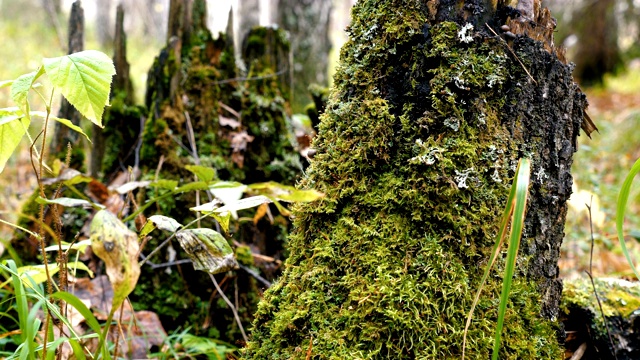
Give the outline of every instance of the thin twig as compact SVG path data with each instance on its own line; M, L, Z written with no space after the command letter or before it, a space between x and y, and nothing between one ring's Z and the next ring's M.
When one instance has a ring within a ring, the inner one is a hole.
M237 82L250 81L259 80L271 78L276 77L283 74L288 70L284 69L272 74L265 75L253 77L238 77L212 82L212 84L224 84L239 81Z
M239 327L241 333L245 342L248 342L248 339L246 335L238 314L236 309L234 306L226 296L218 284L215 278L212 274L208 273L216 289L220 294L223 299L227 304L233 313L235 319Z
M241 264L238 264L240 268L248 273L248 274L252 276L257 280L264 284L265 286L270 287L271 287L272 283L262 277L256 272L253 270Z
M594 294L596 298L608 336L614 357L617 360L616 349L609 328L607 320L605 316L601 302L597 293L595 283L592 274L592 265L594 244L593 227L591 206L592 200L592 196L589 205L585 204L588 210L589 216L590 229L591 243L590 255L589 270L585 271L589 277L592 284Z
M505 45L510 52L515 58L533 82L537 85L537 82L529 72L510 46L507 44L505 40L501 37L486 23L485 22L486 27Z

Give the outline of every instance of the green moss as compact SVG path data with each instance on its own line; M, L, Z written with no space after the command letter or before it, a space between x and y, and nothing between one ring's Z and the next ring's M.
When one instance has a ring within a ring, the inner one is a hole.
M265 42L260 50L254 47L249 72L241 76L265 78L261 80L238 82L234 65L233 48L227 44L227 39L214 39L202 28L200 33L192 33L190 43L181 48L181 64L176 64L172 48L163 49L150 72L149 88L152 95L147 100L150 112L143 135L141 161L152 178L162 156L163 162L157 178L177 180L184 184L194 177L184 166L195 163L193 155L186 149L192 146L187 133L187 123L192 125L200 165L214 167L220 179L247 183L262 182L271 180L293 185L301 166L290 140L287 119L288 106L277 78L273 76L277 71L276 65L262 58L258 50L264 51L271 43ZM146 269L142 273L140 283L152 283L156 286L165 286L176 293L170 296L165 292L155 292L148 286L135 291L132 299L141 308L151 307L159 311L165 328L191 327L192 332L212 336L216 335L233 344L241 337L236 321L225 302L213 300L212 284L208 274L193 271L187 264L167 276L161 276L157 271ZM277 257L281 254L288 224L277 222L271 225L266 218L256 224L252 222L232 223L230 232L238 242L260 248L262 254ZM248 329L259 300L260 289L255 280L244 271L217 278L227 295L236 302L238 313L244 325ZM150 211L173 217L182 223L188 223L195 214L184 210L196 205L195 193L186 193L157 202ZM245 265L254 266L248 246L238 248L238 256ZM256 29L253 41L257 41L261 33L272 33L278 41L283 40L284 31ZM246 141L245 148L235 152L233 140L246 134L252 141ZM164 190L146 189L146 198L139 198L140 203L162 194ZM169 255L163 250L150 261L161 263L168 261ZM173 80L177 75L180 79L175 95L169 96ZM164 239L160 237L149 242L148 249L156 246ZM221 117L235 119L237 123L221 124ZM204 219L201 226L216 229L215 224ZM178 259L187 257L179 247L175 247ZM237 120L235 112L226 111L228 106L242 115ZM253 217L253 212L245 211L242 216ZM271 280L275 274L261 274ZM208 316L212 321L202 321Z
M599 331L601 336L606 336L604 324L602 317L603 312L606 318L619 317L625 320L640 308L640 287L635 284L620 280L594 279L596 288L601 302L602 308L601 312L595 297L593 286L591 282L588 278L582 278L563 282L564 286L561 307L561 311L566 315L570 316L572 311L581 310L586 310L592 313L594 324L593 330Z
M240 246L236 248L235 253L237 261L243 265L252 266L254 265L253 255L249 246Z
M460 38L461 27L451 22L425 28L426 16L418 1L359 2L354 9L349 42L342 48L342 60L335 78L335 87L320 123L318 139L313 144L318 151L301 186L315 188L327 194L321 202L295 207L295 232L290 238L290 254L284 276L266 292L254 322L253 337L244 354L247 359L307 359L309 350L313 359L425 359L460 358L464 323L483 269L489 256L519 154L517 141L498 116L505 102L502 84L512 75L508 56L496 40L485 39L464 43ZM556 324L540 317L542 300L535 280L528 280L525 270L514 279L500 359L558 359L561 351L556 340ZM502 284L497 272L488 282L470 328L466 353L471 358L489 358L497 314L497 303ZM518 268L526 269L527 258L521 258Z

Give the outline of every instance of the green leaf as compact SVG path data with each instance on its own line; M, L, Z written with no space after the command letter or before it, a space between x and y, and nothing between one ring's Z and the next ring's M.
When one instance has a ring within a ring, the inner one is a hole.
M176 232L183 225L178 222L174 219L166 216L160 215L153 215L148 218L147 222L140 231L138 236L141 238L147 235L157 228L166 231L172 232Z
M41 76L45 72L42 66L37 71L26 74L19 77L12 83L11 88L11 96L13 100L23 113L28 117L30 112L30 107L28 101L28 93L36 79Z
M290 202L312 202L321 198L325 195L318 191L311 189L306 190L298 189L292 186L283 185L272 181L273 182L257 183L249 185L249 189L255 190L259 193L272 197L279 200Z
M211 229L203 228L197 229L189 229L180 231L175 234L178 239L180 244L192 261L196 270L202 270L214 274L224 272L238 267L233 252L226 239L219 233Z
M85 134L81 127L74 125L70 120L56 117L56 116L49 115L49 119L52 120L56 121L83 135L91 144L91 140L86 133ZM47 116L46 112L40 111L31 111L30 114L32 116L37 116L39 117L46 118Z
M0 88L11 86L15 80L3 80L5 81L0 81Z
M208 182L213 181L216 177L216 170L213 168L197 165L186 165L185 168L192 173L197 176L200 181Z
M47 279L47 276L44 265L29 265L27 266L23 266L17 269L19 275L26 286L32 287L32 284L30 280L28 280L29 276L36 284L44 283ZM91 277L93 277L93 273L84 263L80 262L70 262L66 265L69 269L73 268L83 270L89 273ZM54 275L60 270L58 264L53 264L48 264L48 269L50 277Z
M46 178L41 181L45 185L50 185L62 182L67 186L72 186L81 183L91 182L94 179L83 174L77 170L70 168L65 168L59 175L58 177L52 178Z
M104 261L107 274L114 290L112 305L112 309L117 309L136 286L140 273L140 267L137 259L139 247L137 234L132 231L120 220L113 214L105 209L97 212L91 222L90 229L91 246L94 254Z
M209 186L208 182L201 181L198 181L194 182L188 183L182 186L181 186L175 190L178 193L191 191L202 190L208 190Z
M160 180L153 182L148 186L158 188L169 190L175 190L178 184L178 181L172 180L160 179Z
M223 230L227 233L229 232L229 227L231 215L230 211L222 214L216 213L215 212L210 215L219 223Z
M98 126L102 127L102 117L104 109L108 102L112 77L115 73L113 62L106 54L95 50L88 50L60 57L43 59L44 68L52 84L59 89L65 98L83 115Z
M630 193L630 190L633 180L640 170L640 159L637 159L624 181L619 193L616 208L616 226L618 238L622 251L637 279L640 279L640 275L634 264L628 251L626 245L624 238L624 233L623 229L624 223L624 219L626 211L626 207Z
M52 204L61 205L65 207L78 207L100 209L106 208L102 205L90 202L86 200L73 198L68 198L64 197L53 199L46 199L39 196L35 201L39 204Z
M30 122L26 117L15 115L4 115L0 114L0 172L2 172L7 162L19 144L22 138L25 134L29 126Z
M85 252L87 247L92 244L90 239L87 239L77 242L72 245L63 241L60 247L56 244L57 245L52 245L45 248L45 251L49 252L53 251L57 251L61 248L64 252L65 251L69 249L76 250L83 253Z
M191 208L192 211L209 212L215 212L219 213L230 212L252 208L260 205L266 203L271 203L272 201L268 197L261 195L251 197L242 199L232 202L228 203L221 207L217 207L219 203L215 201Z

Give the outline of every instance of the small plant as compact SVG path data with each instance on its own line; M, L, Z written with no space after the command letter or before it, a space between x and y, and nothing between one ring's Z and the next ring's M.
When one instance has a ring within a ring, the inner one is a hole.
M474 310L477 304L483 288L491 269L496 262L507 233L507 227L511 224L508 248L498 314L498 320L494 337L494 344L492 352L492 359L497 360L501 342L501 337L508 298L515 269L517 255L519 248L524 222L530 176L530 159L524 158L519 161L516 173L502 218L498 236L494 245L491 255L467 318L463 338L462 360L465 356L466 337L473 315Z
M118 340L114 351L110 348L107 338L113 317L137 284L141 266L175 236L197 269L214 274L237 268L234 252L221 232L199 227L205 217L213 217L224 232L228 232L230 219L237 219L237 211L258 207L254 221L268 213L268 204L273 203L282 214L289 214L281 202L311 202L324 196L315 190L302 190L272 182L247 185L218 180L215 169L197 165L186 165L196 180L185 183L171 180L133 181L121 186L116 192L132 200L131 192L139 188L152 188L157 196L149 199L124 219L90 200L74 187L78 184L94 180L74 170L47 165L43 157L46 147L48 121L56 121L86 136L80 127L70 121L50 115L54 91L58 91L89 120L100 127L104 108L108 103L111 80L115 72L111 59L99 51L86 51L62 57L43 60L43 65L33 72L9 81L0 82L0 87L11 86L11 96L17 107L0 109L0 173L23 137L28 136L31 143L32 164L39 186L37 232L4 221L0 221L28 234L39 242L43 264L17 267L14 260L0 266L0 272L12 286L19 336L12 337L18 348L8 358L34 359L38 357L49 358L65 344L69 345L77 358L82 359L88 354L94 358L110 359L118 354ZM84 251L90 244L95 255L104 261L107 275L114 291L111 307L105 324L102 328L95 316L78 298L66 291L69 269L92 272L77 259L68 262L69 250ZM170 197L193 191L206 191L214 201L191 208L198 218L185 225L174 219L158 214L149 217L138 233L130 230L127 224L152 205ZM63 207L83 207L97 210L91 222L89 240L68 243L63 241L59 213ZM186 354L207 354L212 349L221 356L234 350L211 340L183 334L177 338ZM90 334L75 334L66 317L66 305L74 306L94 333ZM171 233L165 242L150 251L143 261L137 262L149 235L155 228ZM34 117L44 118L42 129L34 140L30 138L28 130ZM27 96L32 91L44 101L45 111L33 111ZM42 86L35 81L46 74L54 87L49 97L41 93ZM224 294L212 275L213 284L233 312L246 340L236 309ZM55 229L50 229L44 220L45 206L50 206ZM43 180L45 172L49 175L48 184L57 186L52 196L47 197ZM61 197L63 186L81 198ZM48 264L47 252L57 252L56 264ZM90 338L97 338L97 347L90 349L84 345ZM58 334L54 333L52 316L60 320ZM41 308L45 315L43 323L35 316ZM47 247L47 235L52 239L53 245ZM58 273L57 283L51 278Z

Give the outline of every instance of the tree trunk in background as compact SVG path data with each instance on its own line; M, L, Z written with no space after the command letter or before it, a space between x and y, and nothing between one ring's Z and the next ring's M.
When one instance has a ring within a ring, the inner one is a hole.
M70 167L82 171L84 167L85 152L78 133L56 122L54 125L54 136L51 143L50 152L52 157L60 159L64 161L67 153L67 145L70 144L72 148ZM79 52L84 50L84 12L80 1L75 1L72 6L69 23L68 54ZM58 116L59 118L68 119L75 125L80 126L81 115L63 96Z
M260 24L260 0L237 0L237 9L235 9L233 17L235 27L234 31L235 47L238 51L236 55L237 60L239 60L239 64L242 64L242 59L240 51L242 43L241 42L252 28Z
M101 0L97 1L96 16L95 20L96 28L96 33L99 44L104 48L106 47L110 47L113 43L114 36L112 30L113 28L111 10L112 12L112 0Z
M139 137L143 127L146 110L143 106L135 106L133 85L130 76L130 68L127 58L127 43L123 25L124 21L124 10L121 3L117 7L115 28L114 51L113 59L116 71L112 84L110 98L111 106L106 108L103 118L104 129L93 124L93 147L91 155L91 175L96 178L110 179L118 172L126 170L130 166L137 170L139 163Z
M495 9L486 1L362 0L353 9L348 41L341 51L341 64L313 147L318 151L300 186L314 188L327 194L320 202L296 206L293 235L289 239L290 256L282 278L263 294L245 359L360 359L460 359L465 321L493 246L519 157L532 158L530 200L503 333L500 359L559 359L563 353L558 341L565 335L557 320L562 284L558 277L558 260L572 178L570 171L576 140L585 115L586 99L571 77L571 67L559 60L552 40L554 21L546 9L532 11L532 21L507 18L516 14L501 1ZM483 292L468 333L467 354L469 359L489 359L496 324L503 260L499 260ZM494 35L506 23L517 37L502 39Z
M292 106L293 112L302 112L305 106L312 101L307 88L314 83L323 86L328 86L328 59L331 46L329 34L332 5L332 0L279 0L275 13L276 17L275 22L289 32L293 56L293 91Z
M604 75L614 71L622 65L621 53L618 44L618 21L615 14L616 0L588 0L574 15L571 27L578 37L577 52L573 61L576 65L574 73L583 85L596 85L602 83Z

